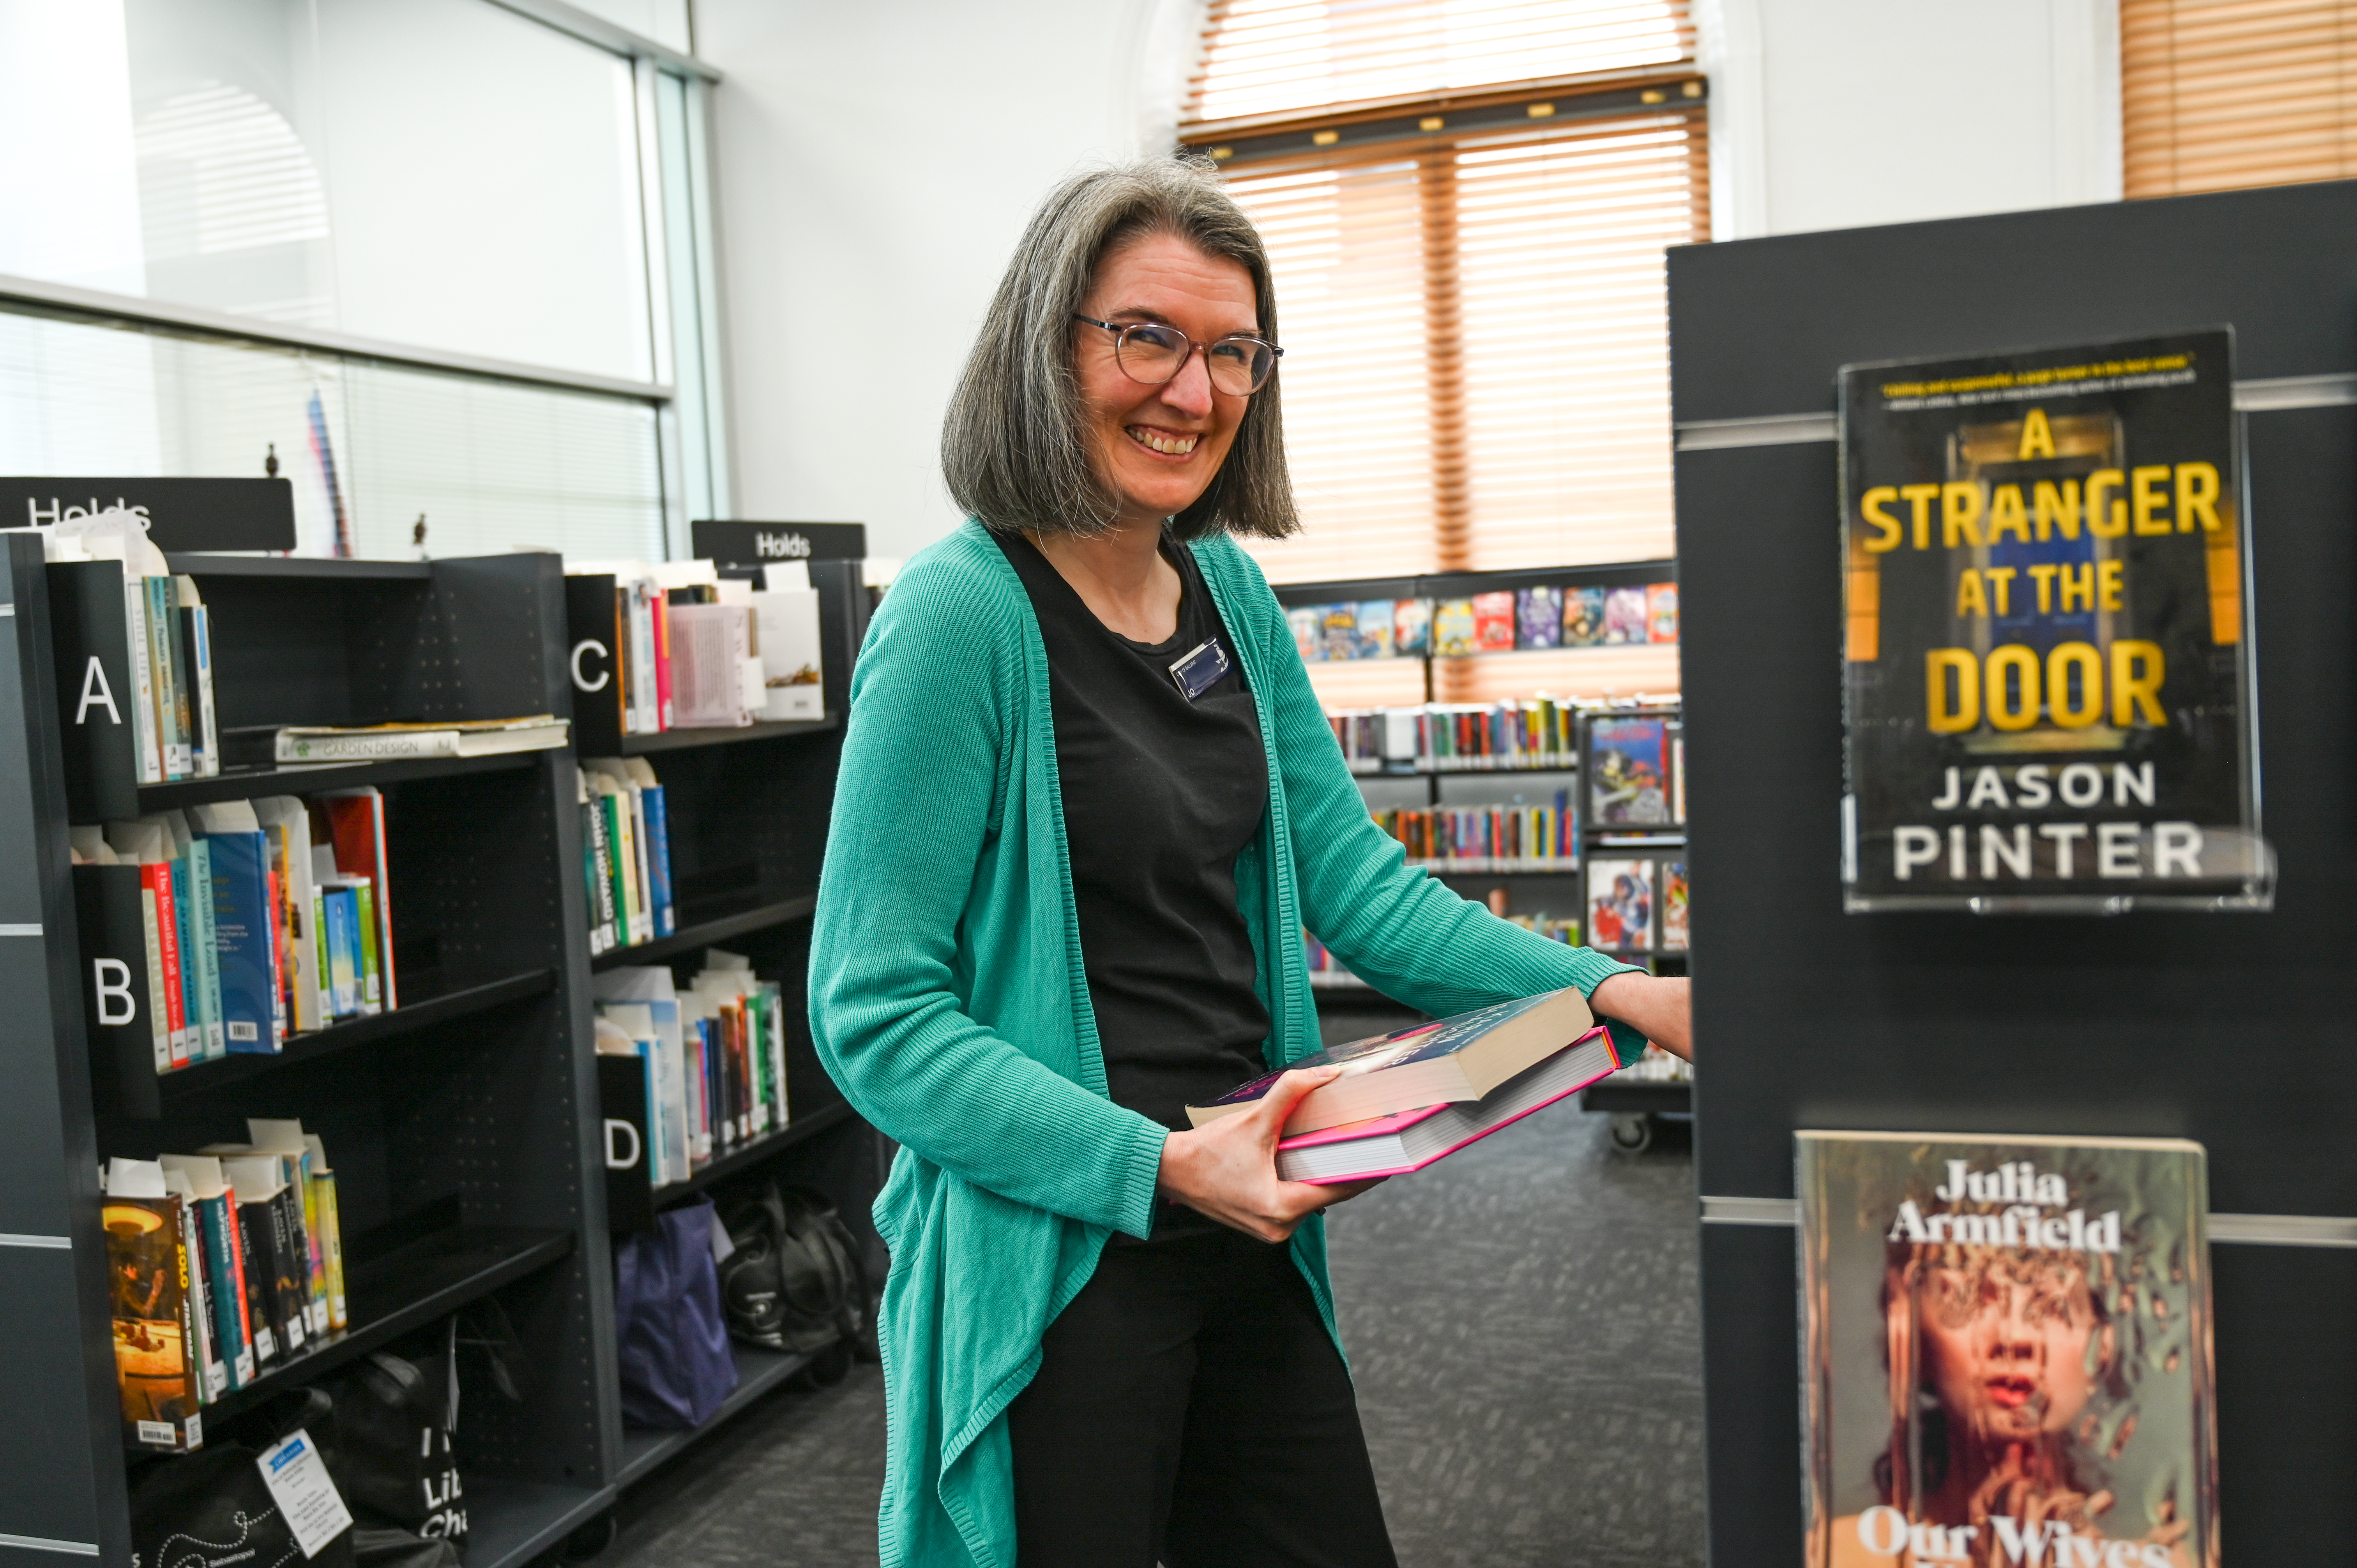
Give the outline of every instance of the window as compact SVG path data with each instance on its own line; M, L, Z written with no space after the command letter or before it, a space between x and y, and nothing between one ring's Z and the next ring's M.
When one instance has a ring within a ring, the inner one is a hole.
M605 5L616 16L548 23L486 0L129 0L117 7L0 4L0 141L45 152L0 164L0 399L30 412L0 439L11 472L257 474L271 448L296 486L298 534L306 553L405 555L421 510L436 556L539 544L593 555L663 555L694 515L726 515L703 131L709 88L697 65L665 48L686 38L684 0ZM616 30L635 18L666 35L661 44Z
M1674 553L1664 247L1708 239L1705 90L1684 0L1213 0L1182 141L1211 152L1267 240L1276 277L1286 441L1306 532L1297 539L1248 546L1275 581L1664 559ZM1473 696L1498 681L1522 691L1555 679L1593 687L1601 660L1578 654L1448 662L1443 696ZM1658 650L1608 678L1618 691L1674 689L1674 651ZM1361 700L1405 676L1318 667L1333 701Z
M2357 5L2344 0L2120 0L2124 188L2128 198L2148 197L2340 178L2357 175Z

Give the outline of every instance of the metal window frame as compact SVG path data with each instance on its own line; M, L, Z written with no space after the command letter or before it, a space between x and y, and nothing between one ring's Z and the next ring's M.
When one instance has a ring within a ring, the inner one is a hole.
M686 470L691 459L705 465L714 515L726 516L733 495L712 203L711 89L723 79L716 68L560 0L485 0L496 6L626 59L632 70L633 131L637 148L643 271L653 380L639 381L245 317L231 312L0 273L0 312L43 316L108 328L136 328L233 345L307 350L345 360L442 371L477 380L571 391L647 403L656 415L658 478L666 551L675 558L687 553L690 502ZM677 76L687 91L685 163L694 255L670 256L665 212L657 73ZM703 432L683 430L674 375L673 292L690 288L701 342Z

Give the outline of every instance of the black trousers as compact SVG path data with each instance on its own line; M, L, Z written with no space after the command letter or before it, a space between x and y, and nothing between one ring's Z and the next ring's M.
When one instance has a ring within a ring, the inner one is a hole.
M1020 1568L1395 1568L1348 1374L1287 1249L1225 1230L1217 1234L1107 1248L1093 1278L1048 1328L1039 1373L1009 1408Z

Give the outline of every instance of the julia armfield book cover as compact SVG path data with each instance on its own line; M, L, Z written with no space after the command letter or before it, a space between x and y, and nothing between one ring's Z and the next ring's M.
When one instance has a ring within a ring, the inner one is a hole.
M2217 1568L2220 1562L2205 1161L2200 1144L2173 1140L1800 1131L1795 1136L1802 1251L1805 1559L1811 1568Z

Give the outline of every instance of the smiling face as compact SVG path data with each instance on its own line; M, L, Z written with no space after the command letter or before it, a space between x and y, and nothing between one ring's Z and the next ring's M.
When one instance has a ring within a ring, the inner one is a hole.
M1952 1418L1959 1418L1973 1439L1991 1445L2060 1434L2076 1419L2093 1391L2095 1374L2088 1365L2100 1331L2085 1278L2079 1271L1994 1255L1960 1267L1933 1265L1923 1273L1921 1335L1931 1381Z
M1213 388L1201 353L1192 354L1170 382L1151 387L1130 379L1116 361L1113 332L1075 322L1075 365L1087 413L1092 451L1099 470L1119 496L1122 521L1155 523L1184 510L1200 498L1219 471L1250 402ZM1253 281L1240 263L1206 255L1183 238L1151 232L1128 242L1105 256L1082 313L1112 323L1157 322L1177 327L1199 345L1259 330Z

